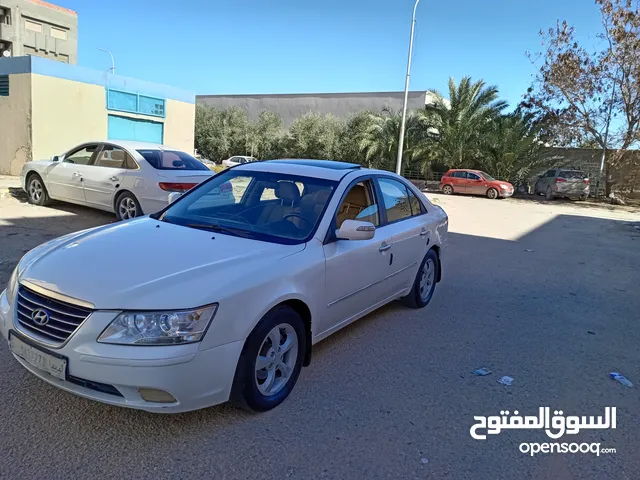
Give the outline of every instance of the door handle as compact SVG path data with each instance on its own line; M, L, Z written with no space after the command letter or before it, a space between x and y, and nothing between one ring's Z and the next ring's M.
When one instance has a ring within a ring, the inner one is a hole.
M114 182L120 180L115 176L113 176L109 178L109 180L114 181Z
M74 172L73 175L75 177L82 177L82 174L78 172Z
M429 234L429 231L427 230L423 230L420 232L420 236L424 237L425 236Z
M379 251L382 252L389 250L391 248L391 244L388 244L384 243L379 247Z

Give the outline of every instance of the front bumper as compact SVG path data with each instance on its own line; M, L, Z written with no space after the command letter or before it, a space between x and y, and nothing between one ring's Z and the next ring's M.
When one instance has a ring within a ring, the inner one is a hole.
M506 198L509 197L513 196L514 192L514 189L500 189L499 192L500 197Z
M228 401L237 364L244 342L239 341L199 351L200 343L171 346L129 346L102 344L96 341L99 335L116 316L117 312L95 311L61 348L43 347L14 327L14 313L4 293L0 294L0 332L5 339L9 340L9 332L42 351L65 357L67 361L67 380L61 380L33 366L14 354L15 358L29 371L43 380L57 387L80 396L108 404L162 413L175 413L199 409ZM145 401L139 392L140 388L161 390L170 394L177 400L173 403L158 403ZM112 386L120 394L105 393L110 390L104 386Z

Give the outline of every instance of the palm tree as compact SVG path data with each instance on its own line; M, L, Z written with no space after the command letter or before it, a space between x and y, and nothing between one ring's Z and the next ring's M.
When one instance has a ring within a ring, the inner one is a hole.
M483 80L472 82L470 77L464 77L457 86L453 78L449 78L449 100L447 100L436 90L428 91L434 101L428 103L423 111L418 112L419 121L434 133L437 142L428 141L426 146L422 144L422 150L430 149L433 156L440 162L451 167L472 167L481 156L480 143L484 134L490 126L492 122L508 104L504 101L499 100L497 86L487 86Z
M364 154L364 162L368 167L394 171L396 164L401 117L401 112L393 112L385 108L380 114L374 113L369 113L366 120L361 120L361 125L365 125L357 138L358 150ZM413 153L418 143L418 139L424 131L424 127L415 115L409 114L406 121L405 138L405 147L404 155L408 161L406 165L403 161L403 167L411 168L410 162L414 157Z
M539 153L544 144L539 140L540 128L534 121L532 115L524 114L518 109L510 114L501 116L494 119L482 142L482 149L484 153L481 163L484 169L497 178L508 180L517 183L528 178L538 170L543 170L549 161Z

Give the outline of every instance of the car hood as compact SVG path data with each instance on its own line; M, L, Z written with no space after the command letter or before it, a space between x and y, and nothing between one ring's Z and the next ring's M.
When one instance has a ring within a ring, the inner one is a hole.
M495 180L487 182L494 186L505 185L509 186L509 187L513 188L513 186L510 182L499 180Z
M20 266L20 282L27 281L46 289L94 304L96 309L172 309L197 307L217 301L216 292L231 285L242 285L254 272L269 269L280 259L303 250L305 245L284 245L237 237L179 226L145 217L72 234L44 245L26 255Z

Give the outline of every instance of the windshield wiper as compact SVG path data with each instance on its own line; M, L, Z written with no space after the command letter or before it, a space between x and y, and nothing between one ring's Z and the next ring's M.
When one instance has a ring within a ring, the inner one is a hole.
M227 233L235 236L248 237L250 236L250 233L246 231L222 226L218 224L199 224L191 223L186 225L187 227L199 229L203 229L210 230L222 233Z

